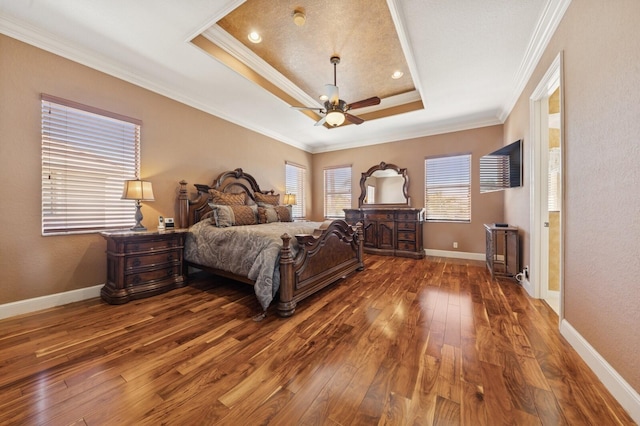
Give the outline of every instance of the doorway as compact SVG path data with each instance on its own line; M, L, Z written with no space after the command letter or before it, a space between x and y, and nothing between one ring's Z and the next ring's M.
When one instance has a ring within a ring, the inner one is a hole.
M545 300L558 314L559 318L563 319L563 232L564 226L563 203L564 160L563 123L562 56L561 52L556 58L530 98L531 118L531 227L531 237L530 242L531 264L530 279L532 284L533 296Z

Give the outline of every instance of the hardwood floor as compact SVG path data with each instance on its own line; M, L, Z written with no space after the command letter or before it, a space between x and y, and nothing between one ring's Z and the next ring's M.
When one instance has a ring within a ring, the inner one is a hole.
M628 425L634 423L558 333L558 317L544 302L529 299L515 282L491 280L482 263L436 258L417 260L368 255L365 259L366 269L301 302L293 318L282 319L272 309L263 322L251 321L259 306L250 287L212 276L197 277L189 287L115 307L94 299L0 321L0 424L51 425L190 424L367 425L377 424L472 425Z

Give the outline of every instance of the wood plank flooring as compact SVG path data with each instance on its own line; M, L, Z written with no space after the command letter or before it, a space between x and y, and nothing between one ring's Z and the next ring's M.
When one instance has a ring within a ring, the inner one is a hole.
M94 299L0 321L0 424L35 425L214 425L376 425L626 425L635 424L558 333L558 316L543 302L531 299L513 281L492 280L481 262L434 258L417 260L367 255L365 271L350 276L301 303L293 317L283 320L272 309L262 323L250 319L260 309L250 286L207 275L197 277L188 287L116 307Z

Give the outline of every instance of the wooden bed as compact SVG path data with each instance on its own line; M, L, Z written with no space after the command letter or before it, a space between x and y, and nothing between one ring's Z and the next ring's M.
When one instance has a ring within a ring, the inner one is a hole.
M364 268L362 256L363 250L362 225L351 226L342 220L326 221L311 234L295 235L299 248L297 255L293 257L291 247L291 236L286 233L280 236L282 243L279 260L280 281L277 311L282 317L292 316L298 302L351 273ZM256 202L255 193L274 194L274 190L262 191L253 177L240 168L222 173L214 180L213 185L195 184L197 192L194 198L190 200L186 181L180 181L179 200L179 216L177 225L181 228L189 228L201 220L212 210L209 204L211 200L210 189L228 193L245 192L252 202ZM223 270L186 262L185 267L190 266L246 283L255 284L251 279Z

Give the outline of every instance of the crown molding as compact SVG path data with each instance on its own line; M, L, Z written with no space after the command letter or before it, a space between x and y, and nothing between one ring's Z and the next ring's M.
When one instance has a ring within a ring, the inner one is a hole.
M315 147L310 151L312 154L335 151L394 142L455 132L476 129L491 126L504 124L495 117L480 118L453 122L449 121L445 122L439 122L423 123L418 126L406 126L403 132L394 127L392 135L379 133L376 137L367 139L359 139L356 141L343 144L333 144L328 147Z
M509 98L505 103L498 116L499 120L503 123L511 112L516 103L530 79L536 67L556 30L572 0L548 0L539 19L522 61L515 76L514 80L513 89Z

